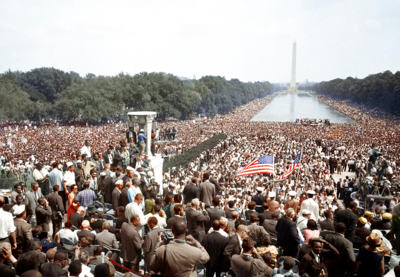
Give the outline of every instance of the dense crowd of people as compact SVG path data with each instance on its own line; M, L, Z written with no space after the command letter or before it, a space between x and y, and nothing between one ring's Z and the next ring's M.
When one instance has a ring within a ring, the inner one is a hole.
M11 124L5 123L1 135L6 144L2 149L2 176L10 174L19 179L9 197L0 196L0 271L3 276L83 276L116 276L133 272L153 276L197 276L198 268L204 268L206 276L346 276L381 276L390 270L399 277L400 268L389 264L389 260L395 260L400 250L400 241L395 240L400 231L400 206L397 193L398 166L400 158L399 125L396 120L377 112L369 113L356 107L321 96L315 96L321 101L353 118L356 123L309 126L287 122L252 122L251 118L271 101L271 97L250 102L228 114L194 120L158 123L154 127L162 143L157 144L156 153L188 149L221 132L228 136L214 148L206 150L188 165L164 172L162 184L155 181L150 161L137 146L142 129L127 130L122 123L97 126L59 126L55 124L23 127L20 123L17 131ZM236 177L249 162L266 155L274 155L274 173ZM281 181L276 179L288 171L300 153L301 159L294 173ZM28 190L26 179L34 178Z

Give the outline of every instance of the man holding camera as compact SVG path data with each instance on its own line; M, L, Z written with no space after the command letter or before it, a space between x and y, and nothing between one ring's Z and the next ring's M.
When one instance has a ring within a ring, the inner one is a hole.
M187 221L188 233L194 237L195 239L201 243L203 238L206 234L205 225L210 219L208 212L205 209L205 203L201 203L198 198L194 198L191 203L191 207L186 210L186 217ZM199 212L201 206L202 213L200 210Z
M154 251L154 255L151 259L150 264L150 269L154 272L163 272L163 276L167 277L178 276L186 276L193 277L197 276L197 264L205 264L210 258L208 253L200 243L190 235L186 236L187 228L187 222L183 219L178 219L172 223L171 228L175 239L167 245L160 246L162 241L161 237L162 233L158 236L158 241Z

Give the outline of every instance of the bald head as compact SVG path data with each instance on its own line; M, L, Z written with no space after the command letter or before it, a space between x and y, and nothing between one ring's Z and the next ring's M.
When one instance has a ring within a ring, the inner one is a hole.
M273 202L272 200L269 204L269 210L270 212L274 212L278 210L279 208L279 204L278 202L273 200Z
M236 211L235 211L231 213L231 216L233 220L239 219L239 213Z

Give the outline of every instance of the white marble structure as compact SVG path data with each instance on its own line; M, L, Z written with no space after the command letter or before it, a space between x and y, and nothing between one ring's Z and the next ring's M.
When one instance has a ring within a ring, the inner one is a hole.
M293 92L297 91L296 84L296 42L293 43L292 61L291 81L291 84L289 89L287 89L291 92Z
M156 154L154 157L151 153L151 139L152 123L158 113L155 112L140 111L142 112L128 112L129 120L128 124L129 128L134 126L134 124L139 124L139 129L144 129L144 133L147 139L145 153L150 161L150 165L153 169L154 177L158 184L162 184L163 174L163 159L161 154Z

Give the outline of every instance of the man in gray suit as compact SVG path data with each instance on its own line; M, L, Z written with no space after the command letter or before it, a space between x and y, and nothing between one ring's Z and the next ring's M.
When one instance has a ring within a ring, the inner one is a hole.
M32 226L28 223L25 221L26 217L26 214L25 205L19 205L14 211L15 216L16 214L16 218L14 220L14 225L16 228L16 232L15 230L16 235L17 249L13 251L13 255L17 258L23 253L29 249L28 246L31 240L33 240L32 233Z
M231 264L232 270L235 274L235 276L259 276L272 277L273 270L265 263L254 247L254 240L249 237L245 237L242 244L243 251L241 255L236 254L232 258ZM256 255L256 258L253 258L253 255Z
M141 250L143 246L143 241L136 229L140 223L140 219L139 215L135 214L130 217L130 223L123 222L121 229L121 242L122 246L121 251L121 255L120 255L124 262L124 266L137 272L139 271L139 263L141 258L140 256Z
M42 197L37 200L39 204L36 209L36 213L37 225L42 227L42 232L40 236L39 234L39 239L47 238L48 233L50 229L49 228L49 216L53 215L52 214L52 211L46 198Z
M200 192L200 202L201 200L204 204L205 202L205 207L208 208L212 205L212 201L213 197L215 197L216 194L215 185L210 182L209 179L210 175L209 171L205 171L203 174L203 179L202 177L203 182L199 184Z
M99 245L105 247L110 250L111 249L117 249L119 248L119 244L116 238L115 234L109 232L109 231L111 227L109 222L104 222L102 228L103 231L97 234L96 235L95 241L96 243L94 244Z
M33 181L31 184L31 190L26 193L25 202L30 205L31 208L33 212L33 215L36 215L36 209L39 204L38 201L39 198L44 197L44 195L42 193L38 183ZM31 221L32 226L36 226L36 218L33 218L32 216Z
M206 204L202 203L202 208L203 212L197 211L200 209L200 205L199 200L195 198L196 199L193 199L191 203L191 207L187 208L186 213L187 225L188 229L188 233L194 237L197 241L201 243L203 238L206 233L205 228L205 223L209 221L210 219L208 212L205 209L205 205Z
M353 248L353 244L347 239L344 236L346 232L346 226L343 222L336 223L336 233L326 235L325 240L336 248L340 255L328 254L330 257L325 259L325 264L328 270L330 276L344 276L346 270L352 270L355 262L355 257Z
M63 218L65 211L62 198L58 193L60 189L59 185L54 185L53 188L53 193L49 194L48 198L49 206L51 207L52 213L51 217L53 228L53 233L52 235L54 240L54 238L56 233L62 228L62 224Z
M206 223L205 230L207 232L209 231L212 226L212 224L214 221L215 220L219 220L221 216L222 217L225 217L225 212L219 208L220 200L220 198L218 197L214 197L212 201L213 201L213 207L207 208L206 210L208 213L210 217L210 220Z
M271 235L271 237L277 239L277 236L278 234L275 228L276 228L276 225L279 219L279 213L277 212L275 212L271 214L271 219L267 219L263 222L262 226L265 230L265 231Z

